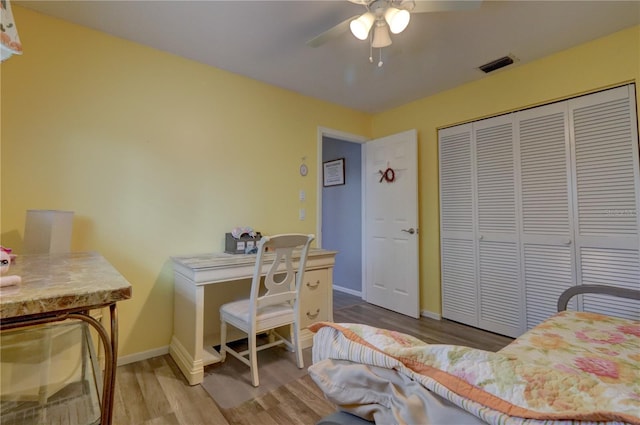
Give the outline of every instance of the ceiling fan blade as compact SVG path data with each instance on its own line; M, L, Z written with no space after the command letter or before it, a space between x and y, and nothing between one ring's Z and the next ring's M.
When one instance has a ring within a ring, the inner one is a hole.
M349 26L351 21L361 15L356 15L345 20L310 40L306 44L311 47L318 47L327 42L341 35L349 30Z
M412 10L408 8L412 14L413 13L442 12L465 10L469 10L479 8L482 0L463 0L459 1L451 0L415 0L415 5Z

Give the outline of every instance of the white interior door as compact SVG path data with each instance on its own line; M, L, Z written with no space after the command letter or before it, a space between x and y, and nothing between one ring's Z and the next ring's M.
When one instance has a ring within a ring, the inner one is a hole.
M401 133L367 142L364 146L365 169L363 174L364 178L364 242L363 251L365 266L366 301L415 318L419 317L418 220L417 187L417 134L415 130Z

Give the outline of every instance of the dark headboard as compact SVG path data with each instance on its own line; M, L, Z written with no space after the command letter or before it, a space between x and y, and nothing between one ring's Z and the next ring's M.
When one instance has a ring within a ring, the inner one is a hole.
M613 296L640 300L640 290L638 290L602 285L576 285L564 291L559 297L557 305L558 312L566 310L568 302L573 296L586 293L593 293L611 295Z

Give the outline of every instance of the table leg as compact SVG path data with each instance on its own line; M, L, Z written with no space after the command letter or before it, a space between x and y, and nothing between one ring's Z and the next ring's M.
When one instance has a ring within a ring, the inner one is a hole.
M118 344L118 326L116 304L112 304L110 307L111 331L111 350L113 354L112 357L112 371L110 379L111 380L110 387L110 392L107 401L108 401L109 425L112 421L116 377Z
M105 348L105 366L101 406L102 404L100 425L111 425L115 382L115 377L117 362L117 318L116 303L109 305L111 317L111 338L103 325L87 312L71 313L66 313L55 316L48 316L24 320L17 322L0 322L0 329L5 330L28 326L38 325L72 319L82 320L92 326L97 332Z
M87 313L69 313L66 317L70 319L76 319L83 320L95 328L105 348L105 367L103 379L103 387L101 404L102 404L100 425L111 425L112 421L112 414L115 383L115 378L117 363L117 313L115 304L110 304L111 330L111 338L104 327L100 322Z

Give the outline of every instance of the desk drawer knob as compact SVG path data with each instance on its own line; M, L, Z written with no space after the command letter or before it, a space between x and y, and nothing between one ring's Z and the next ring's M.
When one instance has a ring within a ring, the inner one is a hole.
M315 313L306 312L306 316L310 319L314 319L317 318L320 312L320 309L318 308Z
M317 280L315 284L312 284L309 282L306 283L306 286L312 289L313 289L317 288L320 284L320 280Z

